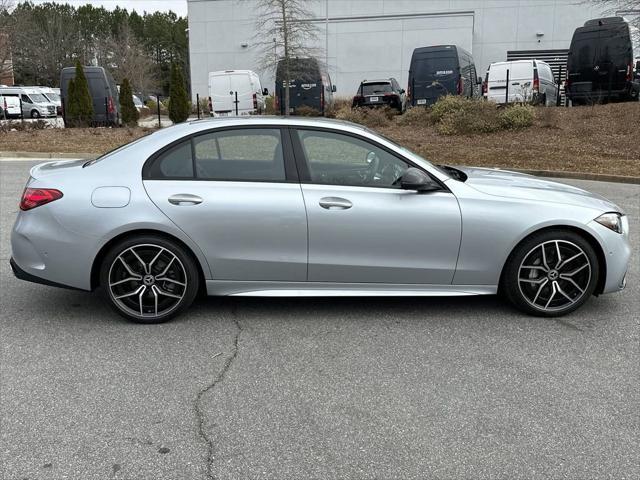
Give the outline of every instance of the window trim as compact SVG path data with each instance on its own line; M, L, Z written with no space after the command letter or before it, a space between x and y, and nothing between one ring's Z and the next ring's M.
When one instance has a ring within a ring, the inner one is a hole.
M416 168L424 172L435 182L441 187L442 191L450 193L449 189L445 184L422 167L395 151L379 143L355 133L342 130L323 127L307 126L290 126L291 136L296 163L299 172L300 184L307 185L322 185L336 187L379 189L399 191L404 190L401 188L390 186L335 184L311 181L310 172L308 166L308 160L305 155L303 146L298 135L298 131L316 131L348 136L359 140L374 146L384 151L390 155L407 164L411 167Z
M259 183L299 183L298 171L294 156L291 140L287 126L283 125L235 125L223 127L213 128L191 133L173 141L158 150L149 156L143 165L141 173L143 181L149 180L162 181L183 181L216 182ZM271 180L226 179L222 180L216 179L198 178L197 175L194 139L200 136L234 130L253 130L279 130L281 139L285 176L285 180ZM189 142L191 146L191 154L193 169L193 175L190 177L154 177L150 175L151 168L156 160L169 150L184 142Z

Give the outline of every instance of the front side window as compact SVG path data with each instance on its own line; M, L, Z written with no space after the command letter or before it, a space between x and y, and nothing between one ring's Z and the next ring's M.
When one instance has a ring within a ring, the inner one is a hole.
M399 180L410 165L379 147L364 140L348 135L333 132L309 130L298 130L297 134L306 158L311 183L371 187L399 188Z
M198 136L193 139L197 178L213 180L266 181L272 181L281 182L286 180L281 134L279 129L237 129L210 133Z

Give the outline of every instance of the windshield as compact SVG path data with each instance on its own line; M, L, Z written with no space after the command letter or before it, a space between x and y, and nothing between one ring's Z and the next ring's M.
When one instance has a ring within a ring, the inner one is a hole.
M60 101L60 97L58 94L54 93L46 93L46 97L51 101L54 102L56 102Z
M361 85L361 95L370 95L382 93L391 93L393 90L391 84L388 82L378 82L374 83L365 83Z

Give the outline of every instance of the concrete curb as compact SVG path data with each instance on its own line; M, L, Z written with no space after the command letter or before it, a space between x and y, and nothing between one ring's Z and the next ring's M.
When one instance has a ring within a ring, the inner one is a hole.
M596 181L631 184L640 184L640 177L574 172L561 171L533 170L506 168L497 167L498 170L504 170L544 177L562 178L571 179ZM31 159L84 159L89 160L97 157L99 154L85 153L75 153L35 152L0 152L0 158L17 158L26 160Z

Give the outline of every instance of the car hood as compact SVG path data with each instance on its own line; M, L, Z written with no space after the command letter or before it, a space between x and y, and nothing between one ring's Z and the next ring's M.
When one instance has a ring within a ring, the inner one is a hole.
M557 203L580 206L603 211L617 211L622 213L620 207L600 195L589 192L580 188L540 178L527 174L497 169L470 167L455 167L465 173L468 177L465 184L483 193L497 196Z

